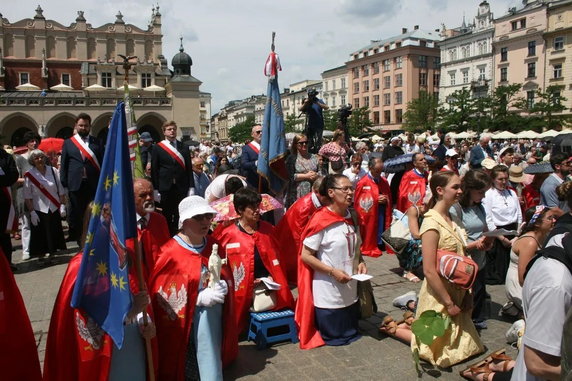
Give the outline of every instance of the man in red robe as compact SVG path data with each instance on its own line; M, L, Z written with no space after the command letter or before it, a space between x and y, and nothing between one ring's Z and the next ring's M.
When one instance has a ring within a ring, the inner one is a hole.
M428 183L427 176L428 178L427 169L427 161L423 153L416 153L413 157L413 164L414 168L404 174L401 180L399 188L396 208L405 213L409 207L413 205L413 203L410 199L409 195L416 193L420 194L420 200L424 199L426 192Z
M36 344L31 324L21 295L6 257L0 247L0 341L2 348L0 358L0 379L7 381L18 381L22 380L37 381L42 379Z
M83 310L72 308L70 304L82 257L81 251L70 260L62 281L54 306L50 322L45 355L43 381L73 380L82 381L108 381L113 351L113 343L111 339ZM146 292L137 294L127 320L131 320L141 311L148 307L148 294ZM132 292L137 289L134 265L129 270L129 282ZM144 336L153 337L155 329L154 325L150 324L143 329ZM157 369L157 354L153 353L155 372ZM156 353L156 341L152 340L152 350ZM128 252L133 255L132 251Z
M381 157L371 157L368 163L369 173L361 179L357 184L354 197L354 207L359 219L360 231L362 240L361 249L362 254L368 256L377 257L382 254L382 247L381 235L391 224L392 209L391 192L389 184L386 179L381 176L383 169L383 162Z
M302 244L301 235L314 212L326 204L327 199L319 195L318 189L321 183L321 176L313 182L312 191L298 200L290 206L283 217L275 228L276 235L281 249L278 253L278 257L280 264L287 279L290 284L297 284L297 273L298 257Z
M219 225L211 235L221 243L221 256L225 255L233 275L236 306L235 313L238 331L242 333L247 327L250 308L253 302L255 259L255 248L258 252L263 264L273 281L280 284L281 288L275 292L277 301L274 310L289 308L294 309L295 304L285 276L280 265L277 254L282 247L277 243L274 227L266 221L259 221L258 229L251 235L240 230L235 222L227 226Z
M155 207L153 196L153 187L150 181L143 179L134 179L134 195L136 211L136 217L138 228L138 237L142 253L142 260L144 277L147 281L149 275L152 271L160 253L161 246L170 239L168 227L165 217L161 214L154 211Z

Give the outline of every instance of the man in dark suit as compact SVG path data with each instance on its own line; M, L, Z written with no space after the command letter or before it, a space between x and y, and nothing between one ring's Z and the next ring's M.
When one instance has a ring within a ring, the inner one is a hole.
M65 140L62 151L60 171L60 180L62 185L68 189L70 208L68 215L69 233L68 240L80 242L83 231L83 220L86 208L94 198L98 183L104 150L103 145L96 137L90 136L91 118L88 114L82 113L77 116L74 128L76 133L70 138Z
M250 132L253 139L250 143L246 144L242 149L240 172L245 177L248 184L255 189L259 191L259 182L260 176L257 171L257 165L261 139L262 129L262 125L255 125ZM266 193L268 190L267 182L262 178L262 182L261 193Z
M173 121L164 122L162 129L166 139L156 144L152 152L151 159L151 177L154 188L158 190L161 196L161 200L162 212L167 221L171 235L177 234L179 221L178 206L180 201L188 195L194 194L194 181L190 153L189 148L181 142L176 139L177 135L177 124Z
M482 168L481 163L484 159L488 157L493 158L492 150L489 145L491 138L488 134L482 134L479 140L479 144L473 147L470 152L470 157L469 162L471 169L478 169Z

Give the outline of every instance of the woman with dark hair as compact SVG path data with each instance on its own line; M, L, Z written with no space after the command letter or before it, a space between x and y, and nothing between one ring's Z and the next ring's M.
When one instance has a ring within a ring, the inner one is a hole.
M233 169L232 165L230 164L228 159L227 156L223 156L218 160L217 161L215 166L214 177L215 177L225 173Z
M237 220L229 225L219 225L211 235L221 243L221 257L226 256L234 278L237 329L241 332L247 327L249 310L253 305L255 287L263 287L261 278L269 278L280 285L280 289L275 291L268 291L275 293L276 300L275 304L271 309L276 310L287 308L294 308L294 301L278 259L279 246L275 238L274 227L267 222L260 220L260 205L262 198L257 192L249 188L241 188L234 193L234 207L239 216Z
M344 131L340 129L336 129L334 133L333 138L331 142L324 145L320 148L319 153L321 155L329 160L329 173L341 174L346 167L346 160L348 153L350 149L345 142L345 135Z
M483 170L471 170L466 173L463 179L461 187L463 191L458 203L453 206L450 211L452 216L459 225L464 226L468 236L468 244L466 248L467 252L478 265L478 274L472 288L473 296L473 305L472 318L474 323L477 328L482 329L487 328L485 311L486 293L485 282L486 250L490 249L492 245L492 238L488 238L484 237L483 233L488 231L485 210L481 202L491 186L491 178Z
M444 335L435 340L431 345L418 344L416 340L412 340L411 345L413 351L418 350L420 358L440 367L449 367L485 351L483 345L471 320L472 296L467 290L459 288L442 277L437 270L437 250L444 250L464 256L466 245L466 232L453 221L450 212L451 207L458 201L462 193L461 181L458 175L451 171L435 172L430 181L432 196L428 204L429 210L425 214L420 232L422 243L423 269L425 277L419 295L416 313L417 318L425 311L432 310L438 312L451 319L451 324Z
M306 135L302 134L297 134L293 138L289 156L288 157L286 163L290 179L285 205L287 208L297 200L310 192L312 184L319 175L318 156L308 151L308 139Z
M488 230L493 231L497 229L505 229L509 231L517 231L522 221L522 212L519 199L515 191L507 187L508 179L508 168L504 165L497 165L491 169L492 186L486 193L482 203L485 208ZM501 236L496 237L493 243L493 247L487 252L486 257L487 264L486 269L486 284L502 284L505 279L510 260L510 248L514 235Z
M526 210L525 215L526 224L523 229L520 236L516 239L512 246L510 254L510 262L505 281L506 293L509 303L517 308L519 312L522 311L522 286L527 265L535 254L540 249L548 234L553 227L556 220L554 212L544 205L540 205ZM511 306L505 305L502 310L506 310Z
M319 190L320 195L328 199L329 205L316 211L310 220L302 237L303 245L299 259L298 276L299 297L295 318L299 329L300 345L302 349L311 349L325 344L335 346L349 344L359 338L358 324L360 311L357 290L357 281L351 277L354 273L365 274L367 270L364 262L356 254L360 244L354 221L349 211L349 207L353 200L353 189L350 181L346 176L334 174L324 177Z
M24 175L25 180L23 193L26 207L30 217L31 226L30 249L30 256L41 257L53 255L59 250L65 250L66 247L61 219L66 199L65 191L61 183L58 171L47 164L48 158L42 150L33 150L29 155L28 160L31 167Z

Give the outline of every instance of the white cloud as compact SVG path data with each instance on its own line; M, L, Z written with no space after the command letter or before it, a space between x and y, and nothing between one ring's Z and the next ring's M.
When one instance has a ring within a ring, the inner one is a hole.
M192 74L203 82L201 90L212 93L214 113L230 100L265 93L267 81L263 74L263 65L270 50L271 32L276 31L276 50L280 55L283 70L279 76L280 87L288 87L291 83L306 79L320 79L320 72L342 65L348 60L350 53L368 44L373 39L387 38L401 33L401 27L413 28L414 24L425 30L434 30L444 23L448 27L460 26L464 12L468 22L473 20L480 1L416 0L391 1L387 0L290 0L281 2L249 0L171 0L159 3L162 16L163 53L169 61L179 50L179 37L183 35L185 51L193 58ZM33 17L38 3L43 7L45 17L69 25L75 21L78 10L84 10L87 21L95 27L114 21L118 11L122 12L124 21L145 29L151 16L151 9L156 0L144 3L134 0L79 0L70 4L68 0L21 0L0 8L0 13L11 22ZM509 6L518 6L518 0L490 0L491 6L497 17L505 14Z

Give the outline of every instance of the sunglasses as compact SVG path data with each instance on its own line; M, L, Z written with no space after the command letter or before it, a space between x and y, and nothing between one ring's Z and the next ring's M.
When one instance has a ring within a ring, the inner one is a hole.
M301 145L307 145L308 143L308 141L300 141L296 144Z
M255 134L261 134L262 131L260 130L258 131L254 131Z

